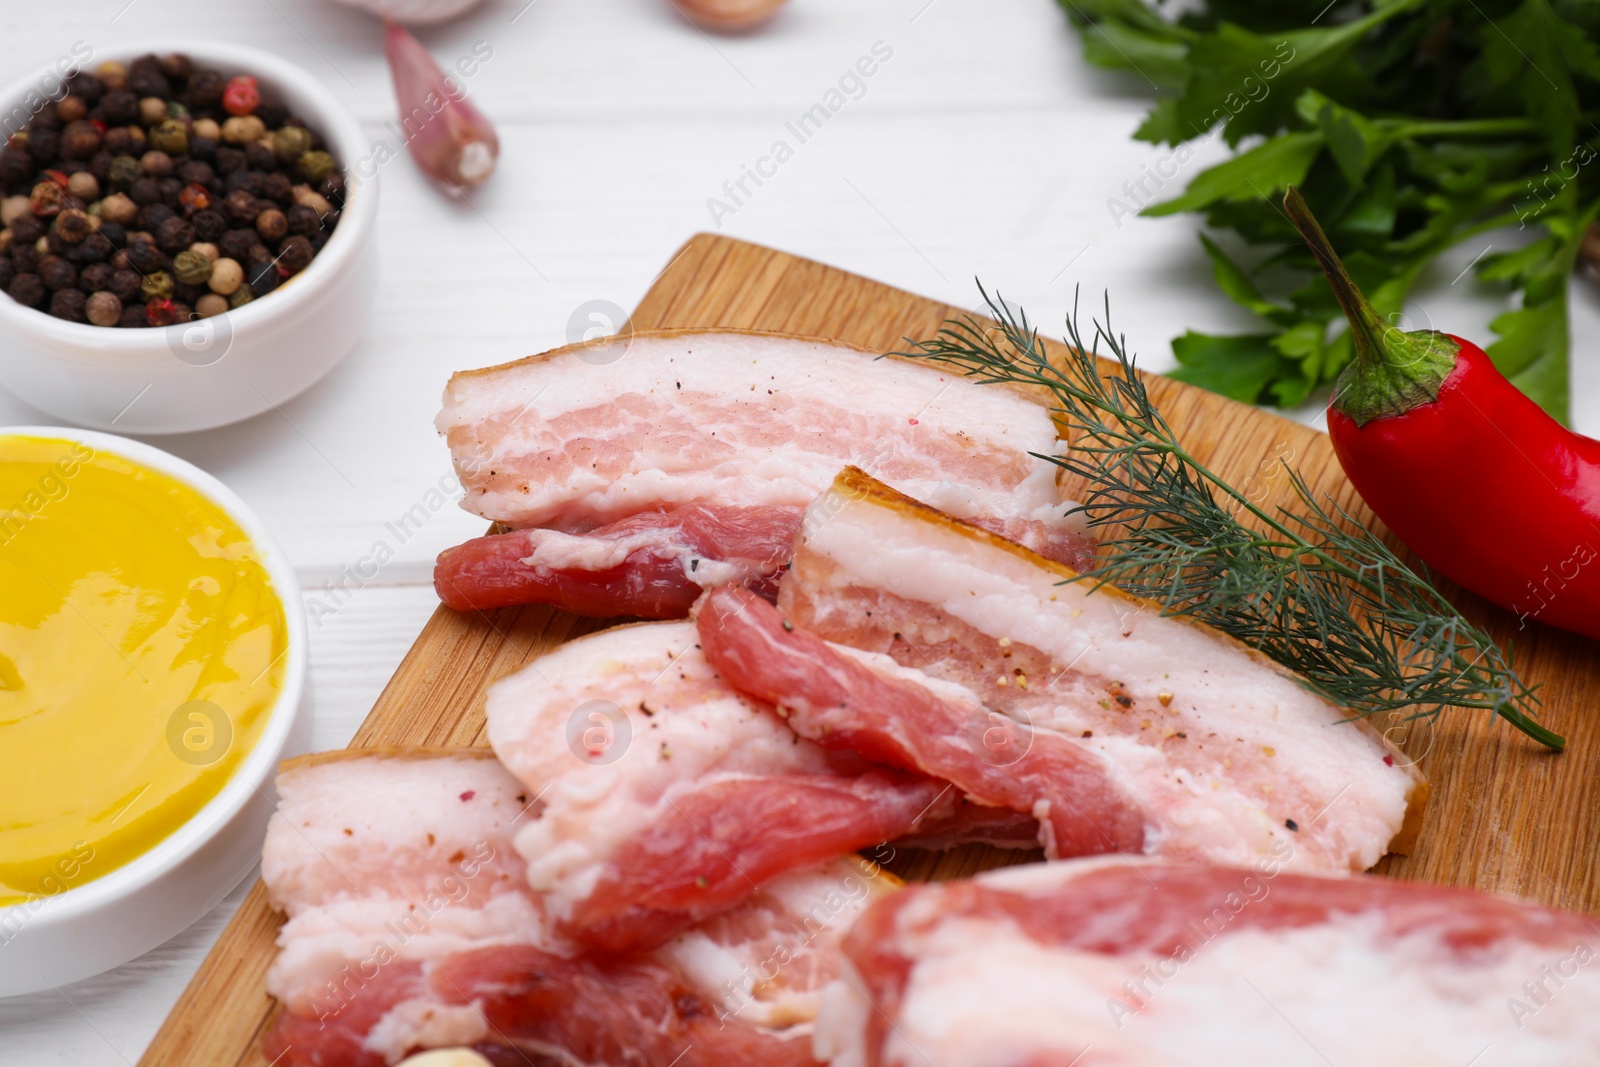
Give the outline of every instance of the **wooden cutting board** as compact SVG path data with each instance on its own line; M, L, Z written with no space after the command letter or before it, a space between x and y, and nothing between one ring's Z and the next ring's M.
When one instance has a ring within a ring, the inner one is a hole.
M1433 727L1399 724L1392 733L1433 781L1432 799L1416 855L1386 860L1378 870L1389 875L1510 893L1566 908L1600 911L1600 776L1595 771L1600 718L1600 645L1534 625L1521 633L1510 614L1449 590L1474 621L1486 624L1501 642L1515 641L1516 659L1528 680L1543 684L1544 722L1569 740L1565 755L1550 754L1515 731L1476 712L1449 712ZM718 235L697 235L670 261L634 314L632 328L735 327L783 331L846 341L884 352L902 347L902 338L928 338L955 309L813 262ZM485 687L556 644L600 627L598 623L537 606L468 617L441 608L428 622L353 740L351 746L484 744ZM139 1062L150 1067L266 1066L257 1044L275 1009L263 986L281 916L269 909L258 881ZM1178 435L1201 460L1233 484L1272 505L1293 497L1271 458L1281 455L1300 468L1310 486L1370 520L1339 468L1326 436L1286 419L1167 379L1151 377L1150 391ZM976 847L940 855L903 852L891 866L909 879L951 878L1015 860L1015 855ZM1123 293L1118 311L1137 315L1137 301L1158 296Z

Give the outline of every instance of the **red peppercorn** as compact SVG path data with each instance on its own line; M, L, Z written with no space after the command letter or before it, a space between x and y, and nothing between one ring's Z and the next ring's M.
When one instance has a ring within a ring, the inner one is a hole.
M162 327L170 325L177 320L177 305L169 298L152 299L146 304L145 317L148 324L153 327Z
M231 115L242 116L251 114L260 103L260 94L255 78L245 75L240 75L230 79L222 96L223 107Z
M31 196L31 208L34 215L41 217L53 217L65 208L67 196L65 184L57 184L52 181L43 181L34 186Z
M196 183L190 183L184 188L179 197L180 202L184 207L193 211L203 210L211 206L212 200L210 192L203 185Z

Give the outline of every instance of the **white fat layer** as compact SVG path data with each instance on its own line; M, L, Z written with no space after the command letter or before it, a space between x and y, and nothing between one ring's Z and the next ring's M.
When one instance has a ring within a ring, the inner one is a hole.
M370 1031L362 1043L365 1048L384 1057L388 1064L398 1063L409 1049L467 1047L492 1038L489 1025L480 1008L475 1005L445 1005L433 1000L416 999L402 1002L389 1011Z
M1366 914L1297 929L1240 931L1209 941L1184 962L1143 954L1112 956L1047 947L1029 940L1008 922L966 919L948 921L915 938L913 967L900 1014L888 1039L883 1063L892 1067L1004 1067L1019 1062L1066 1062L1092 1046L1095 1061L1124 1065L1226 1067L1248 1062L1303 1067L1361 1063L1365 1067L1572 1067L1600 1062L1600 1017L1591 1008L1600 996L1600 962L1586 945L1555 949L1517 941L1461 956L1425 933L1396 938L1386 932L1381 917ZM860 1025L861 1011L830 996L817 1034L843 1035ZM1558 966L1571 974L1539 1004L1524 992L1523 984ZM1003 990L1003 1011L987 994ZM1512 1013L1514 999L1535 1010Z
M828 765L823 750L796 737L778 718L735 695L704 661L693 623L655 623L620 628L569 642L491 687L487 703L489 740L505 766L539 795L543 813L519 826L514 845L525 860L528 883L543 894L549 914L563 918L593 891L613 853L624 843L659 826L678 826L673 798L722 778L759 777L799 772L825 773Z
M524 786L493 759L465 757L348 759L292 768L278 776L280 804L269 825L261 867L273 906L294 916L304 909L347 897L364 898L376 890L413 900L439 890L446 879L459 878L464 868L485 868L466 882L468 891L480 897L516 867L508 845L513 824L522 814L529 795Z
M1376 863L1402 825L1415 775L1403 766L1384 764L1389 752L1373 734L1346 722L1349 714L1311 693L1266 660L1226 639L1113 594L1091 594L1086 584L1061 585L1059 574L1024 556L933 522L867 501L830 501L828 513L807 516L803 548L834 563L823 571L831 603L859 602L858 588L875 588L934 609L926 620L895 620L910 641L938 639L937 612L955 619L994 640L1033 649L1061 673L1009 691L1008 708L1025 711L1036 727L1056 730L1105 755L1153 827L1152 854L1242 863L1290 842L1296 847L1292 866L1361 870ZM1104 684L1117 681L1134 704L1119 720Z
M524 489L468 494L462 505L487 517L522 525L557 525L572 528L662 505L708 500L727 503L806 505L850 462L888 478L896 487L918 498L943 500L962 514L1037 518L1068 529L1079 525L1061 515L1052 464L1031 459L1023 481L967 467L960 488L942 476L894 477L896 465L937 441L1000 448L1014 456L1056 453L1061 446L1046 408L1008 390L978 385L939 368L897 359L880 359L847 347L788 338L711 333L667 338L638 337L452 379L435 425L443 433L502 416L529 430L474 444L456 458L468 469L513 469L547 421L569 413L594 411L596 438L613 433L603 414L618 405L659 409L662 420L686 421L694 427L703 446L720 451L715 462L683 463L680 439L639 435L631 468L619 477L600 476L580 468L557 482L535 480ZM753 410L767 410L780 421L791 406L825 405L836 412L840 426L817 426L815 436L781 448L750 441L723 449L727 437L716 437L718 413L706 405L747 400Z
M714 939L704 926L690 930L656 952L657 956L675 965L696 987L707 992L720 1011L752 1025L777 1029L809 1024L818 1011L821 991L838 966L840 940L867 906L892 890L891 880L856 857L840 858L819 869L787 873L769 882L743 910L766 909L771 916L770 934L731 942Z
M874 1009L864 992L866 985L864 980L849 962L841 964L841 976L822 989L813 1037L813 1057L833 1067L868 1067L869 1057L866 1042L866 1031Z
M705 558L692 547L678 539L676 529L656 528L617 538L603 538L537 528L527 532L531 553L519 561L540 571L603 571L622 565L631 554L640 550L651 550L657 557L676 561L690 580L704 589L711 589L750 577L750 571L740 565Z
M522 877L522 865L511 844L512 825L526 808L527 790L494 759L451 756L399 758L375 756L294 767L278 776L279 809L270 822L261 866L272 904L289 915L277 938L280 951L267 972L267 991L296 1013L313 1017L339 1012L395 961L427 961L491 946L529 944L565 952L548 931L541 908ZM376 1049L393 1060L406 1048L429 1043L431 1033L465 1033L474 1013L434 1008L420 1001L389 1013L375 1032Z

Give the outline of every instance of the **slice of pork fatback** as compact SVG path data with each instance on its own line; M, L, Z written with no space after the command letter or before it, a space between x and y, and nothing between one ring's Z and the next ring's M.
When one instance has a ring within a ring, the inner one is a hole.
M372 750L309 757L286 765L279 779L281 809L269 828L262 869L273 905L288 913L267 985L283 1007L263 1045L267 1058L288 1067L380 1067L421 1048L473 1045L493 1057L501 1049L562 1063L626 1063L663 1067L692 1047L678 1065L810 1064L808 1036L822 986L837 976L838 939L865 907L898 883L854 856L778 877L737 907L643 955L595 960L551 932L510 841L515 827L533 808L531 795L485 750Z
M986 708L1015 720L1027 735L1081 748L1102 765L1117 794L1136 804L1145 824L1144 852L1170 858L1246 863L1285 840L1294 844L1294 863L1309 869L1359 871L1371 866L1388 850L1407 847L1427 794L1421 773L1369 726L1307 689L1289 672L1224 635L1109 588L1094 592L1069 569L908 499L859 471L849 471L812 507L780 590L779 607L788 622L828 641L890 656L901 665L968 688Z
M872 907L847 936L845 976L825 993L815 1051L835 1067L1000 1067L1074 1064L1078 1067L1233 1067L1242 1063L1302 1067L1360 1063L1366 1067L1563 1067L1600 1062L1600 969L1594 966L1599 925L1591 918L1470 891L1368 877L1315 876L1286 872L1280 859L1264 859L1247 868L1118 859L1072 861L991 872L974 880L913 887Z
M708 661L735 688L769 702L797 733L827 747L847 749L871 760L947 780L977 802L1037 815L1047 856L1054 858L1114 851L1143 852L1145 830L1139 807L1123 793L1114 771L1100 755L1052 731L1031 731L985 707L970 690L900 666L886 656L829 644L786 621L775 608L749 590L726 587L712 592L699 610L696 623Z
M1047 408L1017 391L984 386L926 364L818 340L732 330L642 333L564 348L500 367L459 373L450 380L436 424L447 440L465 491L464 508L510 527L571 535L472 541L442 556L435 581L445 602L463 608L541 601L599 613L625 609L667 617L692 590L775 574L787 555L751 556L749 515L760 515L760 542L796 526L806 507L845 464L859 465L914 496L1065 561L1080 560L1093 544L1056 490L1056 466L1034 454L1055 455L1062 447ZM649 514L649 531L624 524Z
M487 703L488 739L504 764L539 797L538 813L518 828L514 844L527 862L527 879L543 895L548 913L564 936L605 951L628 951L660 944L691 924L734 907L776 876L917 831L936 837L947 831L957 800L942 782L875 766L802 740L759 702L739 696L706 664L691 623L650 623L616 628L564 644L491 687Z

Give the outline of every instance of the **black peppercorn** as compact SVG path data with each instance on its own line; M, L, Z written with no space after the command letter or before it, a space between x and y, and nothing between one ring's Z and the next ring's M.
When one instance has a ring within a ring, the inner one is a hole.
M311 262L314 254L310 240L304 235L295 235L285 239L279 249L278 262L289 274L295 274L305 269Z
M125 306L122 311L117 324L118 328L141 328L146 326L146 311L144 305L136 303L132 306Z
M76 264L82 266L92 264L102 263L113 254L114 248L109 239L99 232L90 234L72 250L69 258Z
M213 108L220 102L222 94L226 86L226 80L218 71L202 68L194 70L190 75L183 96L186 103L193 109Z
M176 177L165 177L158 180L158 186L162 202L175 210L181 206L181 195L184 188L184 183Z
M170 83L159 69L141 68L135 66L130 68L127 87L141 98L154 97L164 100L170 99L172 94Z
M161 222L155 232L158 246L171 255L186 249L196 241L196 231L193 225L180 217L173 216Z
M210 164L190 159L178 168L177 177L186 184L197 184L209 187L215 179L215 172Z
M109 264L102 262L89 264L80 271L78 284L79 288L89 293L101 291L108 288L112 279L116 272Z
M199 240L209 242L215 242L228 230L228 224L222 213L213 208L209 208L195 212L190 221L195 228L196 234Z
M227 215L237 223L248 225L253 224L261 209L255 196L244 190L234 190L227 195L224 204Z
M294 204L287 209L286 215L288 232L292 234L308 235L316 231L320 225L320 219L315 209L303 204Z
M25 145L27 151L39 167L52 165L60 154L61 136L58 130L43 128L34 128L29 131Z
M69 94L56 103L56 113L63 123L68 123L85 119L88 113L88 105L82 96L73 93Z
M12 261L4 256L0 256L0 290L7 289L11 283L15 276L15 269Z
M251 169L259 171L267 171L274 167L276 161L271 148L259 141L247 144L244 149L247 163Z
M121 248L126 242L126 228L120 223L102 221L97 235L102 237L109 243L112 248Z
M56 231L64 241L70 244L78 244L95 230L86 212L74 209L61 212L56 218L54 225Z
M108 181L112 164L115 157L113 153L103 148L89 162L89 171L96 179L97 183L104 184Z
M52 316L77 323L86 321L85 313L87 297L81 290L74 288L59 290L52 294L49 311Z
M217 242L221 256L243 263L249 258L250 251L259 244L259 235L252 229L235 229L227 232Z
M129 125L137 121L139 117L138 95L126 89L118 89L106 93L100 103L103 120L109 126L120 127Z
M128 195L137 204L143 206L157 203L161 201L161 189L157 180L149 177L141 177L131 183L128 189Z
M14 245L33 245L46 231L47 225L43 220L31 215L23 215L13 221L10 228L13 236Z
M92 122L85 120L70 122L62 132L60 145L62 154L69 159L86 160L93 156L101 147L102 135Z
M80 71L69 79L69 86L71 93L82 98L88 106L93 107L100 101L105 88L101 78L88 71Z
M189 141L189 155L192 160L208 164L214 163L216 154L219 149L219 143L216 139L191 134Z
M11 250L11 260L17 273L36 273L42 256L32 244L18 246L14 245Z
M318 192L337 207L342 205L346 190L345 176L336 173L324 179L317 188Z
M281 172L273 172L265 176L257 191L258 195L274 201L281 206L286 207L293 203L293 183L289 176Z
M77 269L63 257L48 254L42 260L39 266L39 276L47 288L53 291L76 286L78 279Z
M8 293L17 302L29 307L38 307L44 302L47 290L38 275L30 272L18 272L13 278L8 287Z
M246 161L244 152L240 150L227 145L220 145L216 150L215 166L218 173L227 176L245 167Z
M276 264L269 261L246 267L246 276L249 288L255 296L260 297L270 292L279 286L280 281Z
M36 167L34 161L25 148L7 146L0 154L0 181L9 190L22 190L31 187Z
M125 303L134 298L139 292L142 279L138 272L130 269L123 269L114 272L107 287L109 291L114 294Z
M253 114L260 118L269 129L276 129L284 125L289 120L289 112L287 108L279 104L263 101L254 108Z
M136 225L138 229L155 234L159 227L167 220L176 217L177 213L171 208L161 203L154 203L141 208L136 220Z
M154 243L148 240L130 240L125 250L129 266L144 275L165 269L168 264L168 259Z
M53 229L45 233L45 251L51 255L62 256L68 251L69 246Z
M117 126L108 130L103 138L102 145L103 150L108 151L115 157L134 153L139 146L136 142L130 129L124 126Z
M181 53L172 53L162 57L160 61L161 70L170 80L180 83L186 82L191 76L193 68L189 57Z

